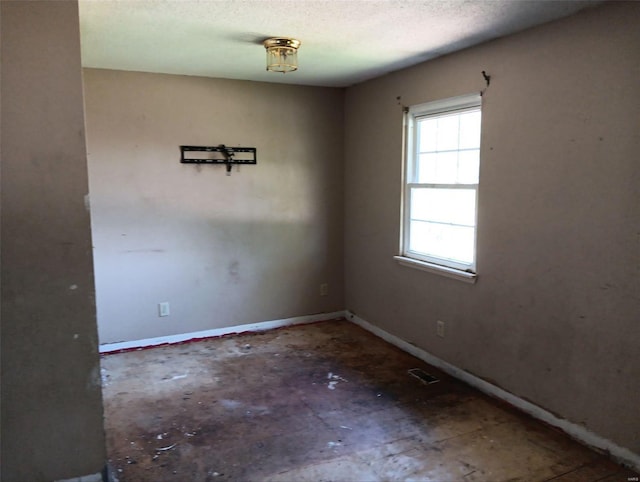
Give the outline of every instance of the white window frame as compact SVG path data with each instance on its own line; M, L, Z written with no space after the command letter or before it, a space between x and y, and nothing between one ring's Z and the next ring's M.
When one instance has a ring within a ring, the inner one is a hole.
M430 102L413 106L408 109L405 119L405 150L403 188L403 207L400 252L400 256L395 257L400 264L471 282L475 282L477 276L476 269L477 253L476 244L477 236L478 184L423 184L415 182L414 172L418 155L417 136L415 132L419 120L430 116L474 110L480 110L482 116L482 98L479 93ZM476 201L473 258L471 263L464 263L454 260L431 256L409 250L411 189L417 186L432 187L439 187L451 189L462 188L475 190Z

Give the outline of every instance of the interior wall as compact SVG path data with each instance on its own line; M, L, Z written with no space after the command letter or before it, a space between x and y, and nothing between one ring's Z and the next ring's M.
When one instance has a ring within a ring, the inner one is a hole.
M84 75L88 140L90 186L100 343L140 339L205 330L343 309L343 90L170 75L86 69ZM257 147L257 165L236 166L228 177L224 166L180 164L180 145L219 146ZM158 302L170 302L170 317L158 317ZM328 283L328 296L320 296L320 284Z
M89 212L85 204L88 187L81 72L78 9L76 2L1 1L1 71L2 238L1 255L2 335L1 339L2 371L2 457L1 477L4 482L47 481L101 472L106 460L104 441Z
M349 88L346 94L345 260L346 306L360 317L471 373L640 454L640 352L637 345L640 338L640 189L640 88L640 3L612 2L580 14ZM484 96L477 249L478 282L473 285L399 265L391 258L399 253L402 161L402 104L410 105L476 92L485 87L481 71L491 74L491 84ZM446 337L436 337L436 320L446 321Z

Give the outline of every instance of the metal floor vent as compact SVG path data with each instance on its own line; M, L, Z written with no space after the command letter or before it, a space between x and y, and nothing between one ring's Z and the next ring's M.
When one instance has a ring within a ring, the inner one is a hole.
M413 369L409 369L408 372L411 375L417 378L426 384L430 384L435 383L440 381L438 378L430 374L419 368L415 368Z

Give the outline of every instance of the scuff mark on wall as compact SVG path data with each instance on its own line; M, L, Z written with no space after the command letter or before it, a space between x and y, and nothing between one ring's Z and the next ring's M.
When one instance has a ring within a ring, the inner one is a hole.
M231 282L235 284L239 284L241 282L240 269L240 263L236 260L235 260L230 263L229 262L228 270L229 278Z
M101 390L101 373L99 364L96 364L92 369L88 376L86 384L86 390L89 391L97 390Z

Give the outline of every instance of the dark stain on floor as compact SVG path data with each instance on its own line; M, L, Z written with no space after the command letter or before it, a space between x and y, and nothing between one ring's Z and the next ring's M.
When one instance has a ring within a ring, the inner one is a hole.
M118 482L204 481L409 481L574 481L625 480L636 475L556 431L484 395L350 323L340 320L104 356L102 362L108 455L111 468ZM429 385L408 373L417 367L440 380Z

